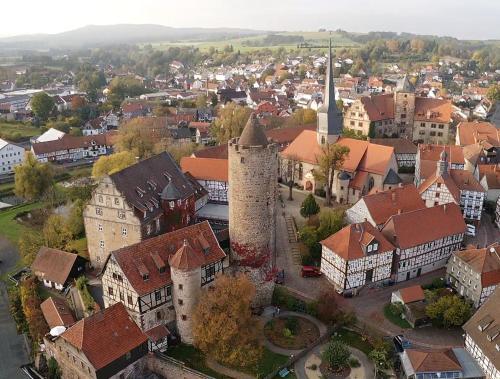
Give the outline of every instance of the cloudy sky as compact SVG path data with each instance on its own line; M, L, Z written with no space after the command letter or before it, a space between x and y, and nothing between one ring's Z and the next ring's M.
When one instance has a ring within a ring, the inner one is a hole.
M265 30L312 31L321 28L334 29L341 28L348 31L362 32L373 31L401 31L425 34L448 35L461 38L474 39L500 39L500 0L494 0L349 0L249 0L243 1L229 0L88 0L77 2L62 0L41 1L37 0L23 0L21 9L7 17L3 17L0 26L0 36L39 33L55 33L72 29L91 24L148 23L179 27L239 27Z

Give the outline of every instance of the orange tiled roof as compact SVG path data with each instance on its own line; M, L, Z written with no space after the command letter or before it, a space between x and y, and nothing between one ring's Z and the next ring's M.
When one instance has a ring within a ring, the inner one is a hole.
M132 350L147 342L147 336L142 332L129 315L123 303L119 302L103 310L79 321L63 333L61 335L62 338L82 352L87 358L93 366L96 371L106 367ZM144 353L147 354L147 346Z
M454 255L461 260L468 264L474 272L481 275L482 286L485 287L500 284L500 243L496 242L495 243L487 247L479 249L474 248L455 252Z
M414 121L424 121L444 123L449 123L451 120L452 106L451 101L448 100L418 97L415 100L415 112Z
M416 373L434 372L457 371L461 371L462 367L451 349L435 351L408 349L405 351Z
M425 295L423 290L421 286L419 285L415 285L410 287L400 288L399 292L404 303L405 304L406 304L418 301L422 301L425 299Z
M370 121L377 121L389 119L394 119L394 99L393 94L385 94L381 95L366 96L361 98L360 100L364 107L364 108L368 115Z
M484 141L488 143L493 146L500 147L500 131L492 124L488 122L476 122L461 122L457 127L457 131L459 138L461 146L471 145L479 142Z
M51 296L40 304L41 309L44 317L47 323L51 329L57 326L63 326L67 327L75 323L75 320L71 311L69 307L64 300Z
M188 172L195 178L199 180L211 180L223 182L228 182L228 160L226 159L203 158L191 157L182 157L180 163L181 168L184 173Z
M384 236L380 231L367 222L349 225L322 241L320 243L341 257L345 260L353 260L365 257L367 254L365 251L366 244L370 242L374 239L380 244L376 253L383 253L393 251L394 247Z

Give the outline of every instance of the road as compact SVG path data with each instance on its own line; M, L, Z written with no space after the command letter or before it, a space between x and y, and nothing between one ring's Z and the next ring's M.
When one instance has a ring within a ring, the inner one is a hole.
M23 364L27 364L29 360L25 347L23 336L17 334L16 329L16 325L9 312L9 308L7 292L4 282L0 282L0 378L18 379L22 379L26 378L19 368ZM0 274L3 275L13 268L18 259L18 254L16 249L4 238L0 236L0 259L3 261L0 264Z

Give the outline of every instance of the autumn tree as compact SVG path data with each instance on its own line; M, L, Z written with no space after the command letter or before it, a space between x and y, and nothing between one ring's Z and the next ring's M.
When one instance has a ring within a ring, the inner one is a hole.
M197 97L195 103L196 108L205 108L207 107L208 99L207 95L203 94L202 94L198 96Z
M31 266L39 250L44 244L44 240L42 236L37 232L29 229L23 233L21 238L19 238L18 247L21 258L22 263L26 266Z
M232 102L220 109L217 119L214 122L211 129L214 136L218 143L223 144L227 143L232 138L240 136L243 129L247 122L251 112L251 108L243 107Z
M46 221L42 230L45 246L58 249L64 249L68 243L72 240L73 236L67 226L65 218L63 216L56 214L52 214Z
M39 92L34 95L31 100L31 107L34 113L38 118L42 120L46 120L54 108L55 104L53 98L44 92Z
M138 96L145 93L145 86L141 82L141 81L133 77L120 77L116 76L118 77L113 78L109 85L109 89L111 93L117 96L122 100L128 97L133 97Z
M29 334L34 341L41 341L48 330L48 328L40 308L41 301L38 292L37 281L35 277L31 276L22 280L20 288L20 295L23 312L29 329Z
M257 363L262 354L262 349L259 345L256 331L257 325L252 316L250 307L255 295L255 288L246 275L240 275L233 277L222 275L215 282L214 288L204 293L204 300L200 302L193 316L193 333L195 346L201 350L210 357L223 364L239 367L248 367Z
M285 159L281 160L283 166L283 172L286 173L286 179L289 190L288 200L291 201L293 200L293 186L295 182L296 177L300 174L301 166L300 158L296 155L290 155Z
M326 200L325 204L330 207L331 203L332 193L335 173L341 169L349 153L349 148L338 144L333 144L327 143L321 147L321 153L319 157L317 157L318 169L313 172L316 180L325 184Z
M150 121L154 123L154 120L147 120L140 118L134 118L123 125L119 128L118 135L115 146L118 152L131 152L136 157L140 159L147 158L153 155L155 144L158 140L158 133L161 132L150 125L145 124Z
M79 109L86 105L86 102L84 97L80 96L73 96L72 100L71 101L71 109L74 111Z
M95 178L99 178L105 175L110 175L114 173L122 170L134 164L136 161L135 155L131 152L127 151L122 151L106 156L101 156L94 164L92 171L92 176Z
M35 157L31 152L26 153L24 162L14 168L15 176L15 186L14 190L16 195L30 201L40 199L47 190L53 184L53 170L50 164L46 163L39 163Z
M85 206L84 200L78 199L71 204L71 208L66 220L66 224L68 231L72 236L72 238L77 238L83 236L85 231L84 226L83 213Z
M497 84L490 86L487 92L487 98L491 101L500 101L500 85Z
M288 119L285 126L298 126L316 123L317 117L317 112L312 109L307 109L299 108L292 113L292 114Z
M426 313L436 325L448 328L451 327L457 327L461 326L469 319L472 314L472 308L470 303L456 295L445 295L426 306Z
M309 194L304 200L301 205L300 210L301 217L308 218L319 213L320 209L320 207L315 198L312 194Z

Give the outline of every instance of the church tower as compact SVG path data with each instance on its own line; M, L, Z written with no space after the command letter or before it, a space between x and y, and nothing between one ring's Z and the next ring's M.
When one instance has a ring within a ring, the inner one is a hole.
M240 137L230 140L228 148L229 178L229 233L231 245L231 261L237 272L245 272L256 286L256 297L255 304L265 305L270 303L274 286L273 272L275 265L276 220L276 207L278 164L278 155L277 145L268 140L260 126L254 114L252 113Z
M398 137L405 137L411 139L413 138L413 130L415 107L415 90L413 85L409 81L406 74L402 79L398 80L394 95L394 114L396 131L395 131Z
M318 144L332 143L336 142L342 133L342 113L338 110L335 98L335 91L333 74L332 48L330 39L329 44L329 55L327 65L325 84L325 90L323 104L318 110L317 117L317 138Z

